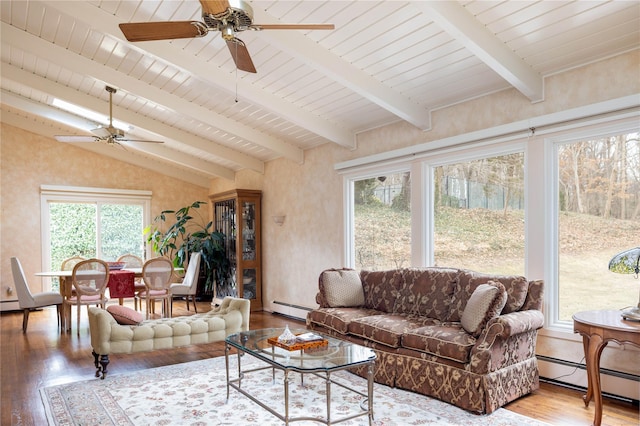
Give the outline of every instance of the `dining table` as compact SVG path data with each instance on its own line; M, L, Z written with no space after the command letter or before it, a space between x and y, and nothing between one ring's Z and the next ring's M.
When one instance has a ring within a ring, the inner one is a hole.
M120 306L125 298L130 298L135 296L135 278L142 278L142 268L137 268L127 268L118 270L114 269L109 269L109 279L108 286L110 298L118 298ZM34 275L41 277L58 277L60 284L60 294L66 299L72 295L72 286L71 279L73 270L60 270L58 271L52 271L38 272ZM62 326L63 330L69 330L71 322L71 307L67 304L63 302L62 311Z
M143 267L131 267L120 269L110 269L108 286L110 298L118 298L120 306L125 298L135 297L135 279L143 276ZM72 286L71 279L73 270L59 270L57 271L50 271L38 272L34 275L41 277L58 277L60 284L60 292L64 299L72 296ZM63 330L70 330L71 322L71 308L67 303L63 303L61 315L61 325ZM178 273L184 271L182 267L174 268L174 273Z

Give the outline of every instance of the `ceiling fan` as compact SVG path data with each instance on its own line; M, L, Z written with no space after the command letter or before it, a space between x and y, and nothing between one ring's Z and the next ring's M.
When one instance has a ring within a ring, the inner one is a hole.
M113 110L112 96L117 90L111 86L106 86L105 89L109 94L109 123L108 127L100 127L90 130L96 136L64 135L58 135L54 136L57 141L62 142L69 142L73 143L84 142L105 142L108 144L119 144L119 142L136 142L159 143L164 143L161 141L137 140L126 138L124 131L113 126L113 119L112 108Z
M119 26L127 40L132 42L156 40L203 37L210 31L219 31L226 43L238 69L252 73L257 73L245 43L241 40L235 37L235 33L247 30L298 29L309 30L331 30L336 27L332 24L253 24L253 9L242 0L200 0L202 7L202 21L173 21L157 22L123 23Z

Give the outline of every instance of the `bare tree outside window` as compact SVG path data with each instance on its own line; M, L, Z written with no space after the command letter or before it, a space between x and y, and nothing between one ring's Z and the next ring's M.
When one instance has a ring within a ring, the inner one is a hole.
M356 269L375 270L384 270L410 266L411 256L410 172L390 174L361 180L354 182L354 226L355 248L355 265Z
M637 304L640 283L631 276L613 273L608 270L609 260L617 253L640 245L640 143L636 132L557 145L558 181L558 247L559 319L569 321L575 312L598 309L619 309Z
M482 272L504 274L524 274L524 153L518 153L439 166L434 171L434 229L434 258L436 266L467 268Z

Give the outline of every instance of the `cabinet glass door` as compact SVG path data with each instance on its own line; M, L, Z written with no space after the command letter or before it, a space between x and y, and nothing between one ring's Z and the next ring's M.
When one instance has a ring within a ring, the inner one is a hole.
M242 260L256 260L256 202L248 202L246 201L242 203Z
M243 282L243 298L248 299L256 299L257 295L257 276L255 268L248 268L243 270L243 276L242 274Z
M214 204L215 226L215 230L224 234L225 238L225 244L226 256L229 262L229 267L228 276L221 279L216 279L214 295L215 298L221 299L227 296L238 297L238 290L236 280L236 269L237 265L236 252L236 202L233 198L229 200L219 201Z

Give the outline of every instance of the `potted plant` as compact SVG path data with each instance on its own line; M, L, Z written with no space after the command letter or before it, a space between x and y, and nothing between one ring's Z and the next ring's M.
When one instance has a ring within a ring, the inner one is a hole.
M162 211L144 231L148 241L152 246L153 251L172 260L175 267L183 267L190 254L198 251L202 253L201 272L201 278L204 282L202 288L204 294L212 295L215 281L222 282L228 280L229 270L229 261L226 256L225 247L225 237L223 233L213 230L213 221L206 222L197 209L208 203L201 201L197 201L192 204L181 208L177 211L169 210Z

